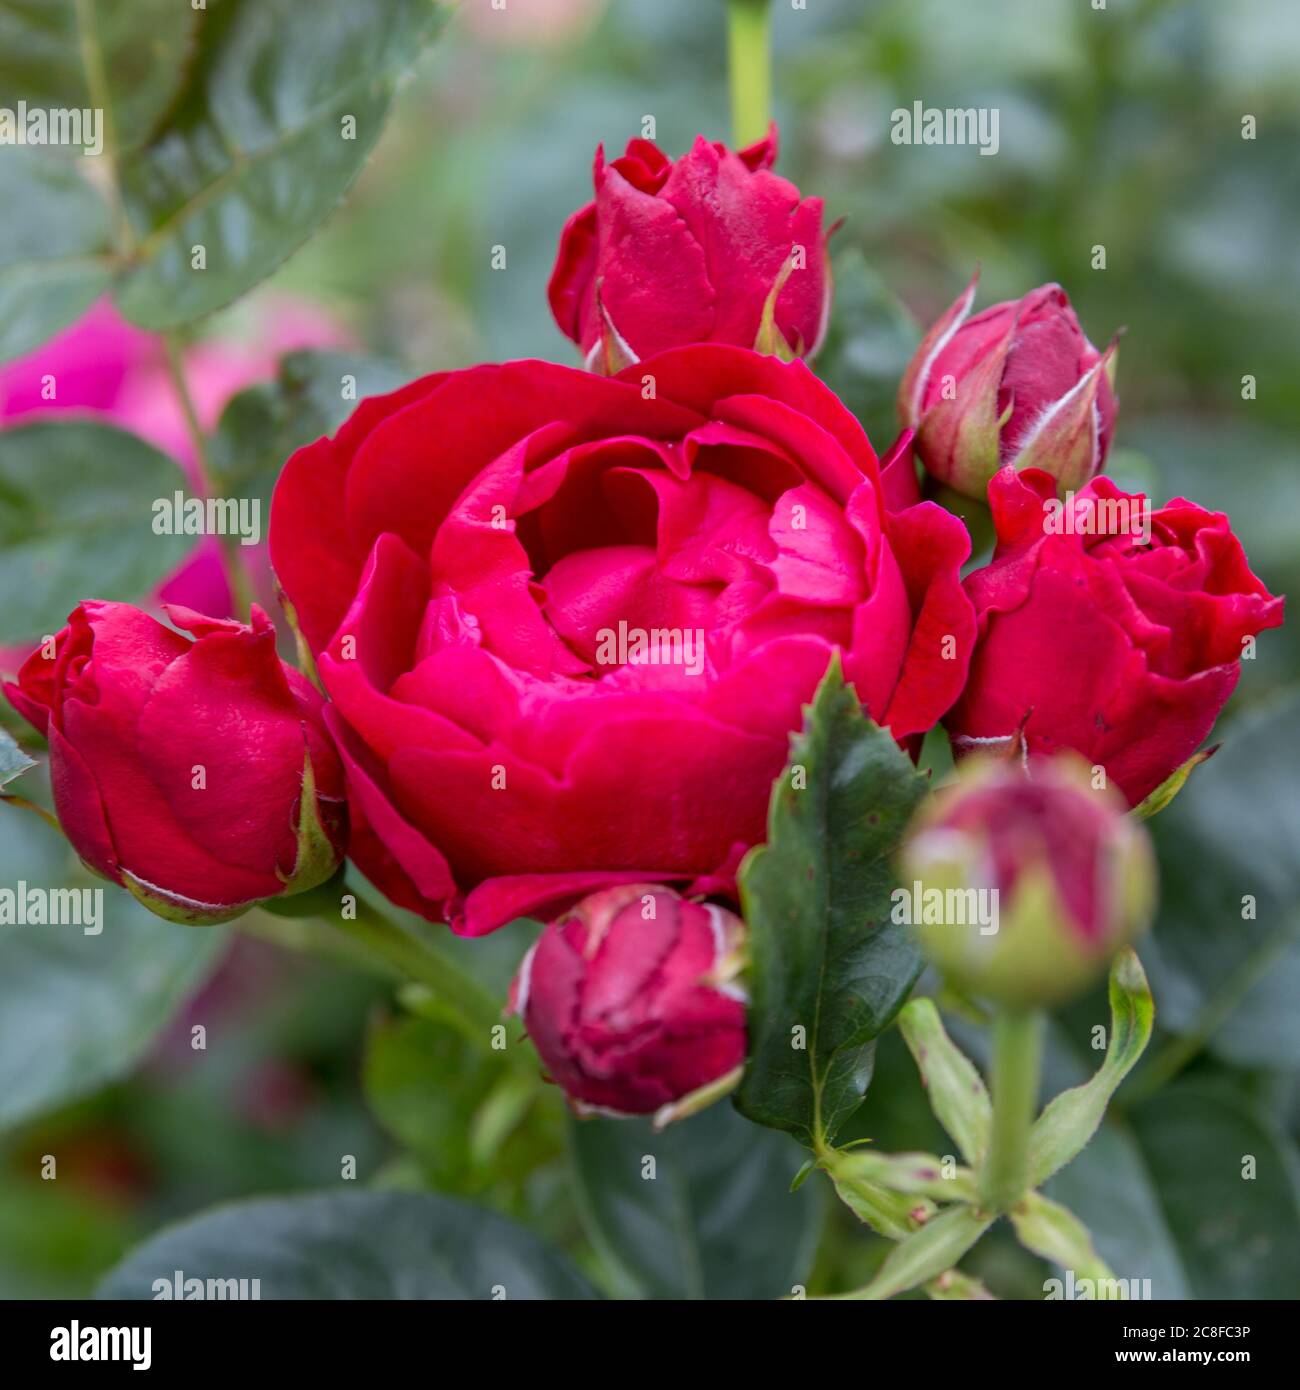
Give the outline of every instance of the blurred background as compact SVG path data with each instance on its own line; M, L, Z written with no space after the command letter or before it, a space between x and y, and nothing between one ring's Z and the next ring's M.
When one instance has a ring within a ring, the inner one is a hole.
M817 367L860 415L879 450L893 437L895 386L920 333L981 265L980 307L1057 279L1098 345L1123 328L1114 475L1163 499L1181 493L1230 514L1256 570L1275 593L1300 591L1300 17L1293 0L1032 0L775 0L774 97L785 173L837 217L834 329ZM574 1129L552 1089L529 1088L466 1044L419 992L301 952L295 924L256 916L249 932L191 935L145 921L113 899L129 924L76 952L0 935L0 974L7 980L0 1049L0 1295L85 1293L127 1248L164 1223L234 1197L337 1185L342 1154L355 1156L358 1181L439 1190L495 1205L563 1244L606 1292L775 1296L801 1281L814 1293L862 1283L884 1251L812 1182L785 1195L802 1155L781 1136L748 1128L723 1105L662 1140L601 1120ZM265 347L264 305L294 301L326 325L301 345L363 348L385 384L431 370L517 356L576 360L549 316L544 293L562 221L589 196L593 150L619 148L653 115L661 147L677 156L698 133L729 139L723 5L712 0L466 0L400 91L389 123L341 210L254 294L190 332L189 354L223 342ZM1154 826L1163 862L1163 920L1142 951L1158 1004L1158 1035L1101 1135L1053 1189L1091 1224L1101 1253L1124 1276L1153 1278L1156 1297L1300 1296L1296 1140L1300 1132L1300 702L1300 640L1295 622L1264 636L1216 735L1226 746ZM892 1032L880 1044L876 1080L855 1127L888 1149L944 1149L905 1052ZM891 145L890 112L913 104L999 109L1001 151ZM60 875L67 851L41 822L0 807L0 884ZM696 1212L698 1231L685 1241L657 1194L601 1192L622 1155L652 1144L671 1157L676 1197ZM1055 1021L1045 1086L1072 1084L1096 1066L1089 1031L1108 1017L1099 995ZM1041 1297L1044 1267L995 1236L967 1261L1003 1297ZM527 941L513 930L455 948L463 965L501 992ZM43 1087L28 1082L52 1051L62 1074ZM236 396L222 439L258 404ZM215 391L209 429L244 379ZM58 1154L58 1182L40 1180L43 1154ZM977 1056L983 1033L973 1020L959 1038ZM206 1051L191 1047L194 1023L207 1027ZM171 1020L153 1040L140 1019Z

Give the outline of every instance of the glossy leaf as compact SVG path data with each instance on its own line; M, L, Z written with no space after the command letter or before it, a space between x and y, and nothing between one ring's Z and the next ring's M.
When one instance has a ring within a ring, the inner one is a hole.
M0 6L0 91L31 106L102 110L105 124L105 149L111 152L130 149L144 142L162 119L184 78L201 12L189 4L168 0L5 0Z
M1265 1119L1235 1081L1187 1081L1176 1082L1137 1108L1130 1117L1157 1199L1177 1245L1191 1294L1196 1298L1275 1299L1300 1288L1300 1200L1293 1146Z
M801 1155L784 1135L753 1128L724 1103L657 1133L644 1121L595 1118L571 1121L571 1153L584 1224L625 1295L642 1298L773 1299L787 1296L808 1274L823 1207L823 1190L814 1182L789 1191Z
M193 537L154 534L152 502L184 488L185 480L174 461L140 439L106 424L83 422L39 422L0 432L0 642L20 642L58 631L70 611L83 599L140 600L179 565L195 542Z
M0 889L15 891L21 886L44 890L70 887L102 894L101 930L90 935L79 925L0 925L0 1127L8 1127L88 1093L132 1070L157 1034L218 961L228 938L221 929L194 931L159 921L116 886L82 874L64 837L42 821L11 806L0 806Z
M1161 868L1161 910L1155 928L1141 948L1164 1028L1186 1038L1193 1051L1202 1045L1223 1060L1243 1067L1300 1068L1300 834L1300 800L1295 795L1296 767L1300 765L1300 691L1292 690L1220 729L1221 751L1196 771L1176 801L1150 823Z
M920 972L920 956L907 928L890 920L894 850L927 784L891 737L866 718L835 661L820 685L801 734L792 739L791 761L773 789L767 844L751 852L741 869L740 885L752 956L748 1064L735 1104L748 1119L792 1133L811 1148L828 1142L861 1102L869 1084L873 1040L894 1017Z
M0 362L22 355L48 339L79 316L109 285L113 270L107 209L88 177L90 161L79 156L27 148L0 146L0 207L23 211L5 218L5 234L0 239Z
M124 201L136 235L132 263L117 289L118 302L128 317L148 328L169 329L192 321L232 301L266 276L310 236L339 203L381 132L398 76L412 63L446 11L429 0L319 0L308 6L293 0L223 0L203 18L198 57L178 108L155 138L120 166Z
M105 1279L98 1292L100 1298L143 1300L155 1297L154 1282L180 1269L188 1279L259 1279L260 1299L366 1300L500 1299L511 1300L581 1299L594 1297L589 1287L564 1256L515 1223L482 1208L430 1194L341 1190L282 1198L259 1199L225 1206L163 1231L128 1255Z

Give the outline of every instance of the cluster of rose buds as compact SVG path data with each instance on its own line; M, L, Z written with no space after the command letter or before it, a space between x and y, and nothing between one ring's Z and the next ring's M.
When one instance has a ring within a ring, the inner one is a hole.
M678 161L638 138L614 161L595 156L595 199L566 223L548 293L556 319L591 371L528 360L440 373L362 403L336 434L299 450L286 463L271 504L270 559L324 694L278 660L270 621L256 608L249 627L172 608L170 628L128 605L85 602L7 689L14 706L48 737L56 810L81 858L168 917L209 922L323 881L344 854L394 903L474 937L524 915L549 923L518 973L512 999L550 1074L579 1106L626 1113L677 1113L726 1084L744 1062L743 923L734 915L740 859L764 837L769 793L817 685L836 656L866 713L908 750L943 722L957 754L986 753L929 802L903 850L902 877L946 903L996 893L997 931L917 919L934 959L965 989L1013 1004L1057 1001L1083 986L1150 917L1154 877L1144 833L1128 813L1193 756L1238 680L1243 652L1283 611L1250 569L1226 518L1179 499L1155 510L1101 475L1115 430L1114 353L1089 343L1062 289L1052 284L972 316L975 281L927 333L899 388L903 434L881 461L852 413L806 364L825 334L831 285L822 203L775 174L776 132L738 153L702 138ZM992 559L962 580L970 535L955 514L923 496L917 462L933 482L989 504L998 542Z

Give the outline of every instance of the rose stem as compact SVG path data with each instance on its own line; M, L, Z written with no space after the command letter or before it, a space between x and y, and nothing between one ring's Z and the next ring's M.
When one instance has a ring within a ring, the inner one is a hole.
M770 120L771 58L770 50L771 20L770 0L728 0L728 48L734 142L740 148L762 139L767 132Z
M1042 1040L1042 1016L1037 1010L1002 1007L995 1013L992 1082L993 1118L989 1152L981 1171L980 1192L982 1205L990 1212L1005 1212L1016 1204L1027 1189L1027 1139L1036 1110Z
M172 332L164 332L163 339L168 373L181 409L193 450L199 485L205 497L217 496L218 492L213 483L204 435L187 381L178 340ZM240 538L232 534L220 536L222 552L235 610L234 615L245 620L249 615L252 597L247 574L240 556Z

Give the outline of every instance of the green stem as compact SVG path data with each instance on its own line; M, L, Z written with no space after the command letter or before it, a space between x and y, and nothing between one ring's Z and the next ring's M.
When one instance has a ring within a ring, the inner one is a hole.
M1001 1007L995 1016L992 1085L993 1116L989 1151L981 1172L980 1189L981 1204L990 1212L1003 1213L1020 1201L1028 1187L1027 1142L1037 1104L1042 1041L1042 1015L1036 1011Z
M205 438L186 376L180 347L176 336L171 332L163 334L164 349L170 379L181 409L194 454L195 467L200 488L205 497L217 496L217 491L213 482ZM237 617L245 618L250 611L252 596L247 573L240 552L241 546L239 536L229 535L220 537L227 576Z
M770 121L771 93L771 0L728 0L728 51L734 140L737 147L747 146L766 136Z

